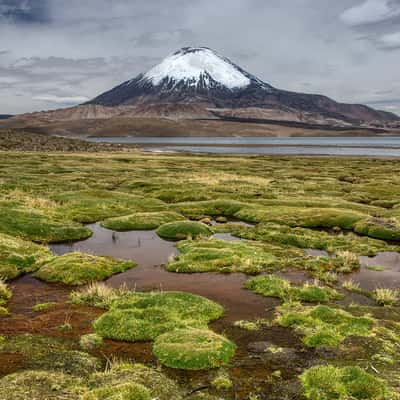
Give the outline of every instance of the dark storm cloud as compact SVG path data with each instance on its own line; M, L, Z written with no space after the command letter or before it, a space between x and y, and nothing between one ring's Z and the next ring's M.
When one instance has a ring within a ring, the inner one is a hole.
M0 113L17 113L78 103L81 99L90 98L150 68L168 54L184 46L199 45L211 47L262 79L280 88L326 94L341 101L373 103L377 101L394 100L390 104L382 103L382 107L400 107L400 85L397 68L400 63L400 39L397 35L400 30L400 0L194 0L50 0L0 0Z
M0 20L11 22L17 24L42 24L50 21L49 10L49 5L48 0L0 0Z

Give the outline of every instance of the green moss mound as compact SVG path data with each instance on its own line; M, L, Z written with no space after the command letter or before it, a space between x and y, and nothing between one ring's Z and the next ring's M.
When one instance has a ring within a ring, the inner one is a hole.
M234 234L242 238L253 240L257 240L274 243L285 246L292 246L305 249L315 249L324 250L329 252L348 251L362 255L373 256L380 252L387 251L399 251L398 247L388 245L386 242L368 237L360 237L352 233L342 234L337 235L305 228L295 227L273 223L262 223L253 228L234 226Z
M193 327L206 328L209 322L218 318L223 314L223 308L219 305L203 297L187 293L175 292L160 292L158 293L133 293L114 301L111 306L110 310L98 318L94 323L94 327L97 333L104 337L113 339L130 341L151 340L164 333L180 328Z
M51 257L51 252L46 247L35 244L28 241L4 234L0 234L0 277L6 280L13 279L25 273L28 273L34 271L38 268L40 263L50 257Z
M95 373L89 378L88 383L89 386L92 390L107 387L116 387L123 384L129 383L131 384L142 385L148 389L152 399L165 400L182 400L183 396L182 391L174 381L168 378L158 370L147 367L141 364L134 364L123 362L114 362L107 371Z
M374 238L391 241L400 241L400 223L394 219L390 219L368 218L357 223L354 228L355 232L361 235L369 236Z
M80 397L79 394L84 390L82 381L78 377L65 374L60 372L40 371L29 371L29 370L8 375L0 379L0 400L25 400L29 399L42 400L76 400Z
M155 340L153 347L153 353L162 364L171 368L193 370L199 370L220 367L229 363L235 352L236 346L226 338L209 330L201 329L183 329L167 333L160 336Z
M13 354L22 356L24 361L24 366L29 369L45 370L52 371L56 370L73 375L82 376L86 376L94 372L100 368L101 364L97 358L81 351L77 351L73 343L42 336L30 335L26 334L9 337L4 341L0 343L0 354Z
M375 213L381 211L380 207L372 205L359 203L330 197L326 198L322 197L314 197L294 196L293 198L289 198L285 197L283 198L279 197L275 199L263 199L256 202L265 206L278 206L293 207L316 208L322 208L347 209L356 211L364 213Z
M113 217L130 214L134 212L153 211L157 211L165 209L165 204L159 200L116 191L102 190L87 190L81 191L68 192L52 196L52 199L56 201L61 206L59 211L75 221L83 223L91 223Z
M352 366L340 368L330 365L314 366L306 371L300 376L306 398L313 400L345 400L349 399L366 400L376 400L389 399L390 392L384 381L366 372L362 369L356 366Z
M244 203L230 199L218 199L220 200L199 201L187 202L183 202L172 205L173 209L189 218L199 219L205 216L219 216L232 217L244 207L247 205Z
M62 256L55 257L41 266L39 270L35 274L36 277L48 282L60 282L69 285L80 285L96 281L103 280L114 274L122 272L135 266L135 262L111 258L112 257L101 257L75 252L69 253Z
M157 234L161 237L168 240L181 240L189 238L196 238L201 236L206 237L212 235L212 230L206 225L199 222L189 221L183 221L179 222L172 222L165 224L161 225L157 230Z
M144 386L140 384L134 383L119 384L121 385L102 387L91 391L82 396L82 400L151 400L151 395L149 390Z
M245 221L254 222L272 222L287 225L293 227L316 228L329 228L338 227L349 230L353 228L354 224L365 217L365 214L359 212L346 209L324 208L308 208L279 206L265 207L256 207L252 205L243 208L234 216Z
M144 230L148 230L157 229L161 225L171 222L186 219L181 215L175 212L163 211L161 212L156 212L136 213L120 217L111 218L104 221L100 224L105 228L117 231Z
M286 279L273 275L269 275L265 276L261 276L253 278L247 281L245 285L246 288L264 296L279 298L284 301L296 301L317 302L324 303L334 299L340 298L338 292L333 289L326 287L322 287L315 284L306 284L302 286L294 286Z
M85 227L67 220L62 217L58 217L53 214L19 205L14 203L4 202L0 202L0 232L14 236L20 237L24 239L42 243L51 243L73 241L87 238L92 235L91 230Z
M303 341L306 346L310 347L331 346L335 346L342 342L347 336L369 336L373 333L372 329L374 326L374 320L366 316L356 317L342 309L335 309L325 305L321 305L314 307L302 307L295 303L293 304L287 304L279 308L279 313L277 319L278 324L284 327L290 327L295 329L304 336Z
M242 272L250 274L256 274L266 270L273 269L283 268L291 262L302 257L302 252L289 249L285 249L278 246L245 242L238 242L226 241L212 238L212 239L179 242L177 246L181 253L177 259L168 263L165 267L168 271L192 273L193 272L209 272L213 271L226 273L235 272Z

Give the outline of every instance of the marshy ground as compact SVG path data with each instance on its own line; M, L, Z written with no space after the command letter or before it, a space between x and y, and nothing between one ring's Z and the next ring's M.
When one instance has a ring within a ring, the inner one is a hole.
M178 154L146 154L133 151L126 153L0 153L0 399L116 399L120 400L173 399L309 399L313 400L354 399L400 399L400 161L379 159L206 156Z

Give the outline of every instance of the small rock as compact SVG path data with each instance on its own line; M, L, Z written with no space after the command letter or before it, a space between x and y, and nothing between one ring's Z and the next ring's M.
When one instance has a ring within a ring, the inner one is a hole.
M265 353L267 350L272 344L272 343L266 341L262 341L260 342L255 342L249 343L247 347L249 352L256 353Z

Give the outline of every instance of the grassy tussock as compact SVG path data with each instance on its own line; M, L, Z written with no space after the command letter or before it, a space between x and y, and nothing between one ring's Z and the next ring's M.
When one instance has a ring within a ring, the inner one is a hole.
M153 293L131 293L113 301L108 312L99 317L94 323L94 327L97 333L103 337L120 340L131 341L152 340L164 333L175 330L189 327L206 328L209 322L219 318L223 313L223 307L203 297L187 293L173 292L155 292Z
M286 279L273 275L269 275L265 276L261 276L253 278L247 281L245 285L246 288L264 296L279 298L285 302L296 301L314 302L325 303L341 297L337 291L328 287L323 287L318 284L318 282L310 283L309 282L301 286L294 286Z
M6 310L5 306L12 295L12 293L8 287L8 286L0 277L0 315L8 313L7 308Z
M85 287L75 291L72 291L70 296L72 304L82 305L86 305L98 307L103 308L109 308L114 300L128 295L130 292L127 288L123 286L118 289L114 289L101 282L93 282Z
M284 305L278 309L278 314L276 320L278 324L284 327L291 327L303 335L303 342L307 347L336 346L349 336L368 336L372 334L372 329L375 323L373 319L367 316L356 317L349 313L340 309L336 309L325 305L321 305L314 307L303 307L298 304L289 304Z
M160 362L164 365L173 368L192 370L199 370L220 367L227 364L231 359L235 352L236 346L226 338L211 331L206 329L183 329L163 334L156 339L153 346L153 352Z
M96 281L103 280L114 274L126 271L136 265L134 262L117 259L109 257L102 257L76 252L72 253L68 253L62 256L54 257L49 261L44 263L34 275L38 278L50 282L59 282L68 285L81 285Z
M385 242L367 237L360 237L352 233L348 234L334 234L322 231L316 231L311 229L296 227L273 223L261 223L254 228L250 228L237 226L233 227L233 232L238 236L246 239L255 240L273 243L284 246L292 246L307 249L315 249L324 250L330 253L335 253L341 251L350 251L357 254L364 255L373 256L382 251L395 251L400 249L398 247L389 245Z
M303 253L295 250L281 248L278 246L256 243L246 242L231 242L215 239L205 239L203 240L179 242L177 246L181 253L176 259L169 262L165 267L169 271L188 273L197 272L208 272L213 271L225 273L238 272L243 272L249 274L255 274L272 269L285 268L288 264L296 265L296 262L302 259Z
M161 225L157 230L157 234L164 239L171 240L176 240L195 239L199 237L207 237L212 235L212 230L206 225L200 222L188 221L181 221L177 222L172 222Z
M142 230L148 230L157 229L161 225L171 222L183 220L185 219L183 216L177 213L168 211L164 211L160 212L156 212L136 213L124 216L107 219L101 223L103 227L117 231Z
M395 305L399 302L400 298L400 291L398 290L386 288L378 288L373 291L373 297L377 304L383 306L391 306Z
M392 394L384 381L356 366L351 366L339 368L332 365L319 365L311 368L305 371L300 377L306 398L313 400L345 400L349 399L364 400L375 400L390 399Z
M86 190L84 191L68 192L52 196L52 200L58 203L59 207L58 211L72 220L83 223L90 223L95 222L109 218L130 214L136 212L159 211L165 209L165 205L162 201L131 194L114 191L104 190Z

